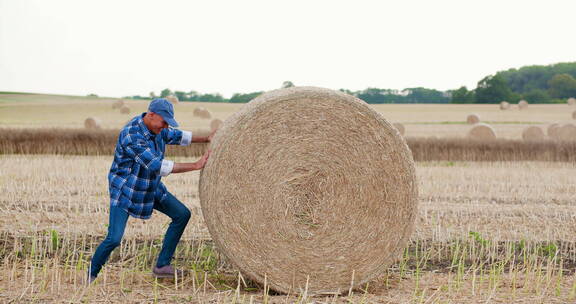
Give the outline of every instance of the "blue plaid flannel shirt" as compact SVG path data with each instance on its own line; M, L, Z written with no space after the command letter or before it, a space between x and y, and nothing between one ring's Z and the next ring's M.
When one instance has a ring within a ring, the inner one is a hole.
M114 159L108 177L109 182L110 202L111 206L118 206L124 209L133 217L147 219L151 217L155 201L161 201L166 197L167 189L161 181L161 170L166 171L162 175L168 175L172 169L173 162L164 160L165 144L190 145L192 133L171 128L163 129L159 135L152 134L143 122L144 113L130 120L121 131L116 145Z

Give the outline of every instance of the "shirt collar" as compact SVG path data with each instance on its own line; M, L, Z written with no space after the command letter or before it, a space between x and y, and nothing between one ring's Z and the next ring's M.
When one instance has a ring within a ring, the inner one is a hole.
M143 132L145 137L149 139L151 138L155 138L155 136L147 127L143 121L143 118L146 114L146 112L144 112L137 118L137 122Z

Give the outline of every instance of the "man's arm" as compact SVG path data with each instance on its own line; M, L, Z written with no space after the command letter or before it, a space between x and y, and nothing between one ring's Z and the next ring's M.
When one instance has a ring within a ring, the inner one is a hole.
M192 142L195 143L202 143L211 142L212 139L217 130L213 130L210 135L206 136L192 135Z
M192 171L197 170L203 169L209 157L211 151L209 149L197 162L191 163L174 163L173 166L171 173L180 173Z

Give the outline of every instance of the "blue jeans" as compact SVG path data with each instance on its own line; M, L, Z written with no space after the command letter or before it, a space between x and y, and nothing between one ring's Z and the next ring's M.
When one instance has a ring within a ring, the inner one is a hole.
M187 207L171 194L167 192L167 196L160 202L156 201L153 208L169 216L172 220L165 234L161 251L157 260L156 266L159 267L169 265L175 251L177 245L190 218L191 214ZM91 263L90 275L97 276L101 269L108 259L112 251L119 246L124 233L129 214L120 207L111 207L109 219L108 234L104 241L98 247L92 258Z

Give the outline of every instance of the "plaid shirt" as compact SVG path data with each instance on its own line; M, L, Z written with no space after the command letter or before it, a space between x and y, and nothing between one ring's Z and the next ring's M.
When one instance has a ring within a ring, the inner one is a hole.
M191 141L191 132L177 130L171 128L163 129L160 134L156 135L150 132L143 121L144 113L130 120L125 127L121 130L115 150L114 159L108 177L109 182L110 202L111 206L118 206L124 209L133 217L144 219L150 219L155 201L160 201L166 197L167 189L160 180L162 176L168 175L172 170L173 162L164 160L165 144L172 144L188 145Z

